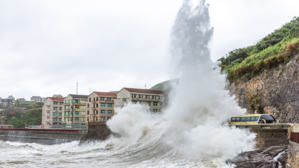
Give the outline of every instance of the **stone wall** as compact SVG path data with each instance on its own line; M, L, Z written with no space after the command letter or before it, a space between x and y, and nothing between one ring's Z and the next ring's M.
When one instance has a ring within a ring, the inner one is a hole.
M80 144L87 142L98 141L102 141L107 139L112 134L110 130L106 125L107 124L99 124L97 125L88 125L88 133L83 135L81 139L80 140Z
M246 108L248 114L257 113L271 114L281 122L286 123L299 123L299 59L299 55L295 55L289 62L285 64L281 64L271 69L264 69L261 73L250 79L243 77L239 78L230 88L231 93L235 95L237 100L239 104L242 108Z
M289 142L289 146L288 159L287 168L299 168L299 144L291 141Z

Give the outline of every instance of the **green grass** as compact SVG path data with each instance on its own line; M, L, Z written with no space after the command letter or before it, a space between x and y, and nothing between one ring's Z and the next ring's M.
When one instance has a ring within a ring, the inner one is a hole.
M285 51L291 48L286 48L289 44L295 41L299 42L298 41L299 35L299 17L294 17L290 22L285 24L281 28L276 30L259 41L254 45L247 47L237 49L229 52L227 56L219 59L218 61L221 61L221 66L222 70L227 71L229 81L232 82L236 79L248 73L249 73L251 77L257 74L262 70L274 67L281 63L286 64L289 60L290 54L292 54L296 51L293 50L288 53Z
M299 38L294 38L292 39L286 40L279 43L273 46L271 46L265 49L246 58L241 62L233 65L228 66L224 69L223 70L227 71L229 81L232 82L236 79L244 75L250 73L254 75L258 74L260 71L274 67L280 64L281 63L285 63L289 61L292 54L298 53L299 49Z

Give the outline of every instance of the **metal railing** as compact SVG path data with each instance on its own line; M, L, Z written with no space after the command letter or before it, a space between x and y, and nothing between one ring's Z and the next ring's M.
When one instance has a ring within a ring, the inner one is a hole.
M60 124L58 125L42 125L44 126L38 125L28 125L28 129L63 129L78 130L87 130L87 126L84 124L85 125L77 124Z

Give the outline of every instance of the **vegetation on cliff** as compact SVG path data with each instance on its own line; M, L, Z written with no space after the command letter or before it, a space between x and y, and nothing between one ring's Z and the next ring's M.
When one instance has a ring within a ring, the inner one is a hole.
M39 102L17 102L13 104L13 107L25 107L28 109L24 111L16 111L12 112L8 115L2 115L5 116L7 120L6 120L5 124L9 125L13 125L13 128L25 128L25 126L26 124L31 125L31 124L36 125L40 125L42 122L42 109L43 103Z
M244 78L249 78L259 73L264 69L274 67L281 63L285 63L289 61L290 57L295 53L299 52L299 18L295 17L292 21L286 24L281 28L276 30L272 33L265 37L261 40L255 45L244 48L234 50L230 52L226 58L222 57L219 61L221 61L221 65L222 69L228 73L228 78L231 83L236 79L240 77Z

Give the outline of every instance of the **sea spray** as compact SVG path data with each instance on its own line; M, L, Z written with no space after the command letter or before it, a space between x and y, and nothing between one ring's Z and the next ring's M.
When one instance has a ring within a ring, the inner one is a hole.
M225 126L225 122L229 120L231 116L245 114L245 110L240 108L234 99L225 88L226 84L226 76L220 73L220 67L210 59L210 51L208 47L213 34L213 29L210 25L209 10L204 0L194 7L189 0L185 0L177 16L172 32L171 52L174 64L174 77L179 77L179 84L174 86L175 95L171 101L171 105L165 113L166 122L164 124L166 128L168 143L189 157L200 159L221 158L226 159L234 156L242 150L248 150L253 148L255 135L247 131Z
M136 143L154 126L156 121L160 123L155 129L159 129L160 133L154 136L161 136L159 145L163 144L182 154L187 158L199 160L212 160L216 158L223 160L236 156L238 152L253 149L255 135L248 131L230 127L226 124L231 116L245 114L245 110L240 108L234 99L225 88L226 84L226 76L221 74L219 66L210 59L210 51L208 47L213 34L213 29L210 25L210 20L208 6L204 1L200 1L196 6L192 6L191 1L185 0L178 14L172 30L171 39L171 51L174 74L172 77L179 77L179 83L173 86L174 92L174 96L169 98L171 103L168 109L159 115L154 115L150 113L148 107L138 104L127 104L121 109L116 109L116 114L107 124L112 131L123 135L120 140L113 139L115 145L123 146ZM160 155L164 154L156 151Z

